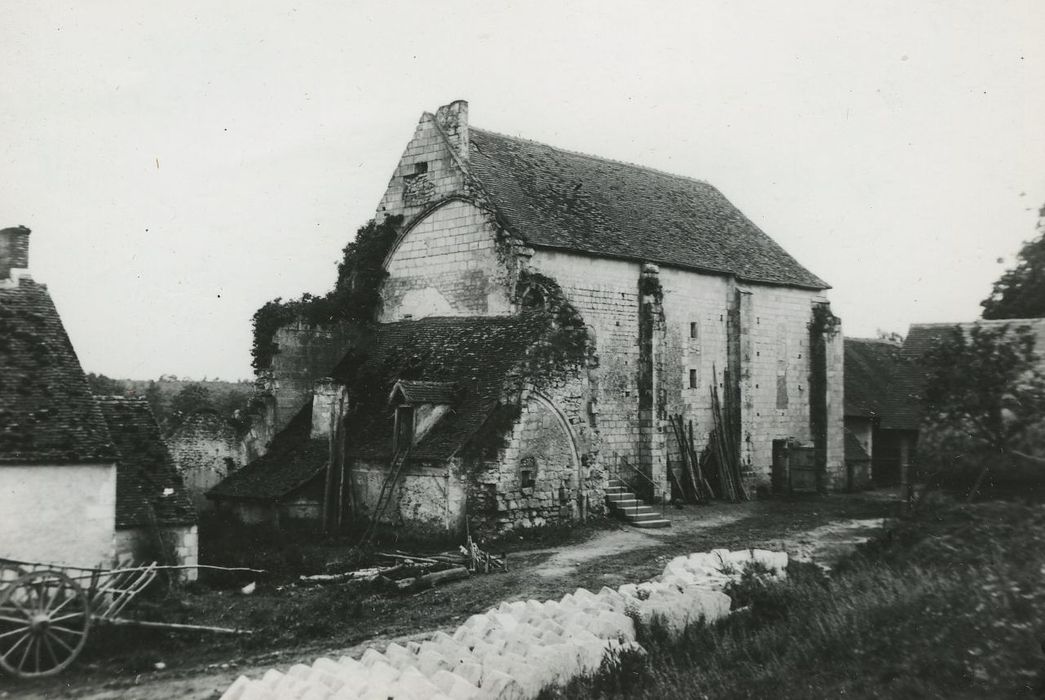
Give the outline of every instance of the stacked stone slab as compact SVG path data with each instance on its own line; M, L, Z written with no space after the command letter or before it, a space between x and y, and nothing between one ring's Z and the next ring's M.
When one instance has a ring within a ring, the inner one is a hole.
M596 594L581 587L558 600L505 602L487 612L471 616L451 635L439 632L423 643L391 644L381 653L371 647L358 660L345 656L337 660L322 657L309 666L299 663L284 673L270 669L257 681L241 676L224 693L221 700L270 700L275 698L389 700L482 700L491 699L522 700L535 697L543 687L567 684L572 678L596 673L607 658L613 659L626 651L644 651L636 641L635 619L647 623L657 618L675 635L691 624L709 623L729 615L731 600L721 589L755 562L773 577L785 577L788 554L761 550L715 551L675 557L655 580L638 584L626 584L615 590L605 587Z

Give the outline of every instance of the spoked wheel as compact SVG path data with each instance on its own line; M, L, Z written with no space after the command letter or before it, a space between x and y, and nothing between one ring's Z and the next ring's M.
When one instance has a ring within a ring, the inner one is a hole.
M88 601L83 589L65 574L54 571L38 571L23 575L7 583L0 593L0 669L11 675L26 678L47 676L58 673L73 663L85 645L90 625Z

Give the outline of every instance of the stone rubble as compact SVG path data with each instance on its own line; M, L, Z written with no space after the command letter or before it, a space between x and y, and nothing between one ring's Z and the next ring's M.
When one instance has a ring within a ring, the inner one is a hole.
M763 550L715 551L675 557L655 580L637 584L626 584L615 590L605 587L596 594L581 587L558 600L505 602L487 612L469 617L451 636L441 631L425 642L390 643L383 653L370 647L358 660L345 656L336 660L322 656L310 666L298 663L283 673L271 668L258 680L240 676L221 696L221 700L331 699L348 700L524 700L535 697L546 686L565 684L575 677L596 673L606 657L629 650L645 653L636 640L635 620L645 623L660 617L671 633L679 634L690 624L710 623L729 615L731 599L721 590L753 562L761 565L774 577L785 578L788 554Z

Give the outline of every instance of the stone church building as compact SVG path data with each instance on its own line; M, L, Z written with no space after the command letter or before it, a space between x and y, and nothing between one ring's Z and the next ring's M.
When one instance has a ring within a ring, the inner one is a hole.
M424 533L511 529L573 519L602 509L609 480L648 484L647 498L668 500L682 456L668 417L692 421L698 454L714 424L711 389L715 386L737 415L736 448L749 492L779 488L786 476L786 445L807 445L815 456L818 488L844 489L842 338L825 294L829 286L795 260L712 186L699 180L565 150L472 127L466 102L458 101L422 115L377 208L377 219L402 216L398 237L387 256L375 324L365 329L294 324L276 334L280 350L263 376L269 402L267 435L275 433L266 454L220 483L208 497L250 519L317 519L334 528L345 518L377 516L392 527Z

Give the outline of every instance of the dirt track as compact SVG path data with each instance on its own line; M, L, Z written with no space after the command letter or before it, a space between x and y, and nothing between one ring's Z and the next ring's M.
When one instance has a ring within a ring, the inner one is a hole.
M165 670L114 677L104 669L76 668L59 678L35 682L11 682L0 678L0 697L39 698L68 697L97 699L134 698L216 698L239 674L258 675L271 666L285 668L297 662L310 662L319 656L360 656L367 647L426 637L438 630L451 631L470 614L482 611L505 599L556 598L581 586L591 589L644 580L656 575L673 555L721 547L783 549L796 557L829 564L881 526L882 518L896 512L886 493L863 496L836 496L787 503L776 501L667 510L673 526L659 530L643 530L622 526L598 531L585 542L513 553L511 572L473 578L388 603L384 612L388 619L355 645L330 640L243 657L233 653L218 659L204 649L186 659L171 659Z

